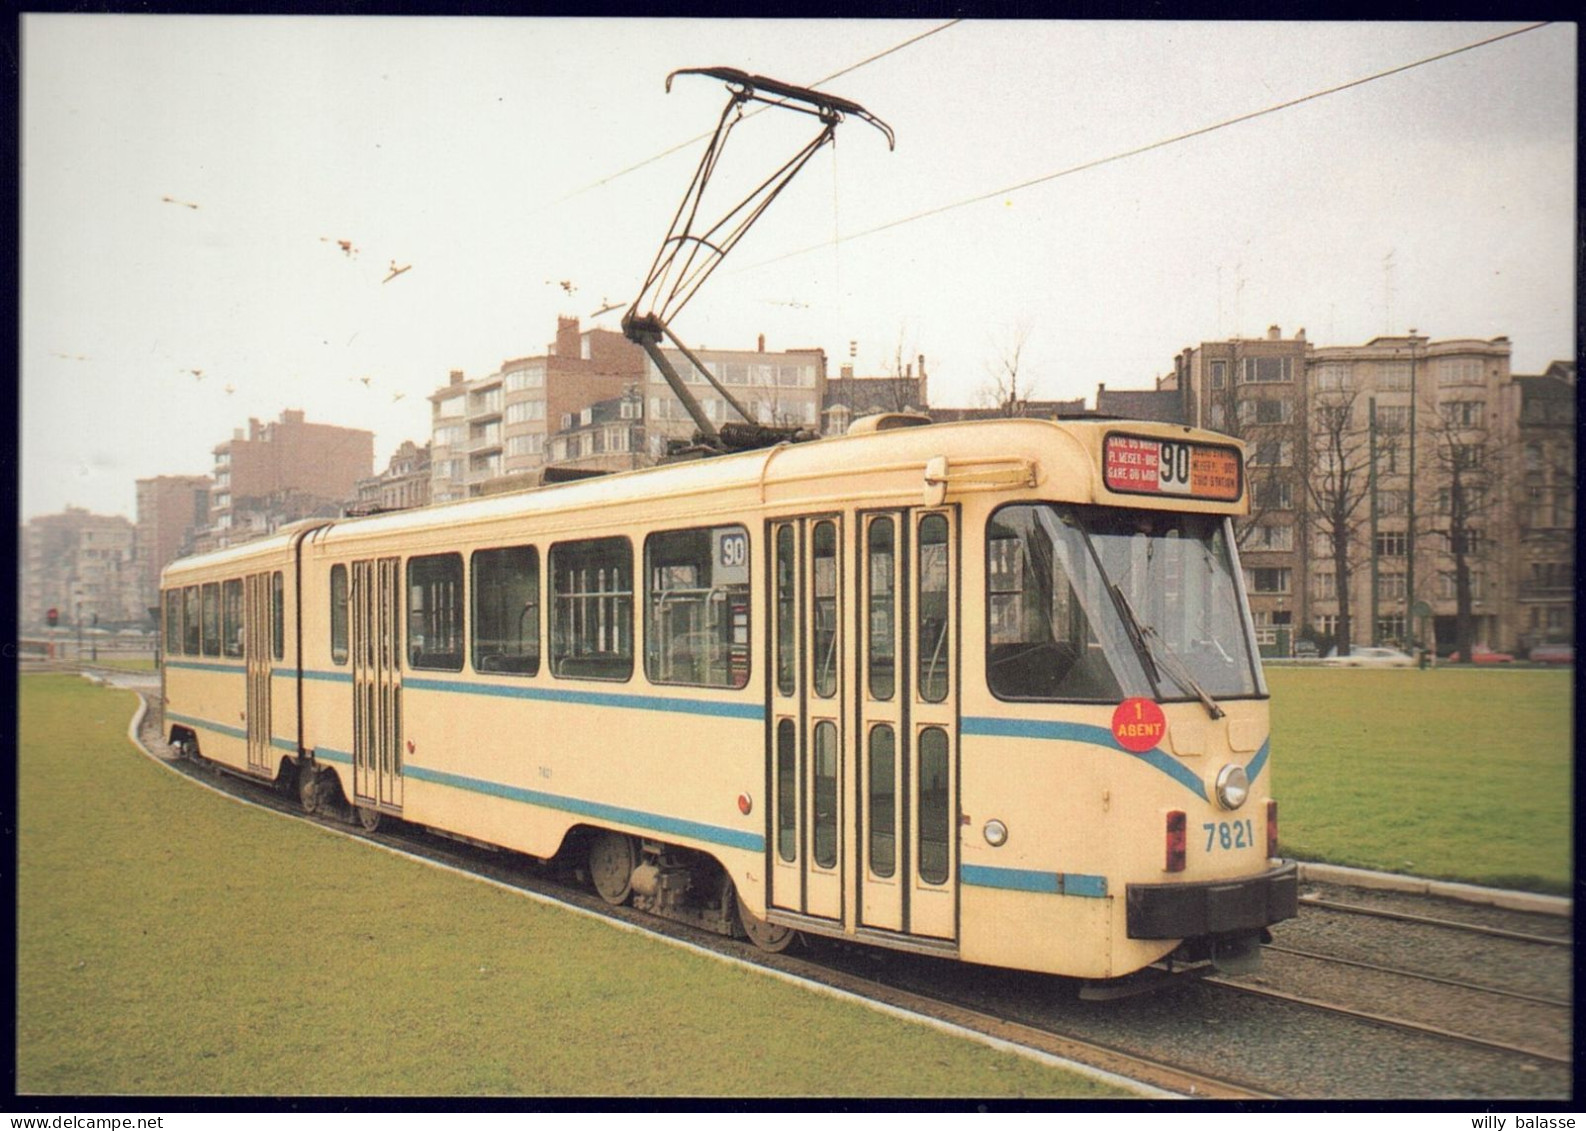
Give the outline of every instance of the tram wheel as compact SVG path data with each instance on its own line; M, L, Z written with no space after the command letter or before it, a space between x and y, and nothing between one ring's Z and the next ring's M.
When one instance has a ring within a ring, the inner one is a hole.
M627 901L632 891L631 877L637 862L634 842L630 836L603 830L594 836L589 849L589 868L592 881L598 894L609 904L620 905Z
M736 899L739 922L748 938L758 949L771 953L780 953L788 948L797 933L793 928L771 923L761 918L748 909L741 895L737 894Z
M305 768L298 775L298 796L301 807L306 814L313 815L319 812L323 803L322 785L318 772Z
M364 831L372 833L379 829L382 819L382 815L377 809L360 805L355 807L356 816L358 823Z

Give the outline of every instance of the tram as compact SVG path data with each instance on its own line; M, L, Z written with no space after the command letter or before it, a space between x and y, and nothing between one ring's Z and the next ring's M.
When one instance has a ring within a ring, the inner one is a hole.
M940 425L894 413L858 421L845 437L768 447L368 518L313 520L256 542L175 562L162 575L164 721L177 752L295 792L309 811L343 803L368 828L393 820L546 860L571 861L602 896L781 950L800 932L1105 983L1144 969L1247 963L1267 927L1296 913L1296 868L1278 859L1267 700L1231 524L1249 506L1242 448L1217 433L1142 421L1002 419Z

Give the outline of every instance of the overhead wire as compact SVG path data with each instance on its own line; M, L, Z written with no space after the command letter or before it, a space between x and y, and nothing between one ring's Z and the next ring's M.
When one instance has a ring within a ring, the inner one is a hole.
M637 163L584 186L542 206L542 210L559 205L645 167L710 138L713 134L708 132L696 136L661 151ZM810 89L816 89L824 84L909 47L962 22L962 19L953 19L885 49L809 84ZM743 118L752 117L768 108L763 106L744 113Z
M1548 21L1542 21L1347 82L1154 142L961 200L929 209L839 238L810 245L740 268L738 274L829 247L838 242L848 242L952 211L1015 193L1039 185L1180 143L1290 108L1440 61L1548 26Z

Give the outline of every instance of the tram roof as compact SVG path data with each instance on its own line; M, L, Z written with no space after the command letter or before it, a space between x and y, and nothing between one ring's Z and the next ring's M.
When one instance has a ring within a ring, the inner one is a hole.
M1099 454L1103 435L1114 430L1149 436L1192 438L1237 445L1233 438L1179 425L1127 420L1054 420L1006 418L900 427L627 471L500 494L363 517L327 520L307 537L318 544L422 532L528 516L599 510L615 505L674 500L754 487L775 493L775 501L798 501L786 493L801 483L838 480L852 485L855 476L891 474L896 481L924 485L919 473L928 461L940 457L956 464L979 462L1013 465L1022 459L1040 468L1042 482L1063 471L1064 497L1084 502L1108 494L1102 486ZM285 549L307 523L262 539L173 564L213 566Z

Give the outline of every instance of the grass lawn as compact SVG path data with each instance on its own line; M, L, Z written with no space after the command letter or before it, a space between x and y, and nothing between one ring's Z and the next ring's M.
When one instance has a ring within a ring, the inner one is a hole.
M136 698L71 676L29 675L20 680L16 1086L22 1094L238 1095L1009 1096L1101 1098L1120 1094L1088 1079L664 945L228 801L168 774L136 752L124 735Z
M1444 668L1429 671L1303 668L1271 669L1274 787L1280 806L1282 852L1303 859L1559 894L1571 891L1573 766L1571 671Z

